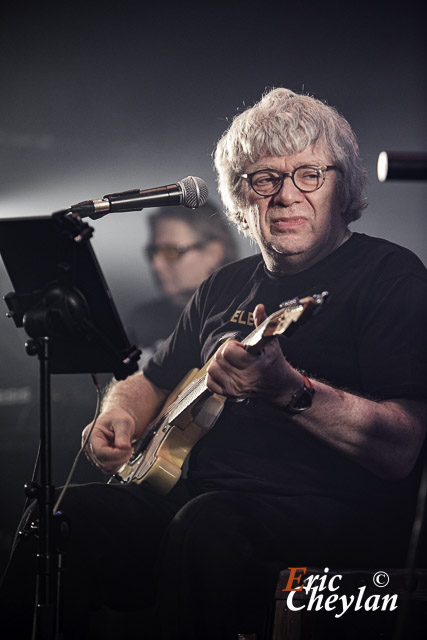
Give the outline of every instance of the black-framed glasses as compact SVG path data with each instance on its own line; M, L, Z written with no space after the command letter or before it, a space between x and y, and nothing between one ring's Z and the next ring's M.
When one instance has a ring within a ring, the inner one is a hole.
M199 242L191 245L150 245L145 248L146 257L151 261L159 253L167 262L174 262L180 259L183 255L189 251L203 248L207 244L203 242Z
M264 169L258 170L249 174L241 174L241 178L246 179L256 194L263 196L269 196L276 195L281 190L286 177L290 177L296 188L303 192L312 192L317 190L323 185L328 171L338 168L333 165L323 165L317 166L309 165L305 165L296 168L294 171L285 173L270 169Z

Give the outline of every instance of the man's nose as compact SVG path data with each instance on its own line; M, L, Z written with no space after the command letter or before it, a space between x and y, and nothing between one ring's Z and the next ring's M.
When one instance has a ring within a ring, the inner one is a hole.
M153 270L160 273L160 272L164 271L164 269L168 267L169 263L168 262L162 253L159 251L160 252L156 252L152 258L151 265Z
M274 203L278 204L282 204L285 206L289 206L296 202L302 202L304 198L304 194L297 188L293 182L292 178L289 176L285 176L280 190L273 198Z

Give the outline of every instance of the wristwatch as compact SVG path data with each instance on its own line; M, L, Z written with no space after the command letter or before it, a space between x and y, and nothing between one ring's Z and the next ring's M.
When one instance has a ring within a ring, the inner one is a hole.
M315 394L315 390L311 381L307 376L303 375L303 387L293 395L289 404L285 408L285 410L291 413L300 413L308 409L312 406L312 401Z

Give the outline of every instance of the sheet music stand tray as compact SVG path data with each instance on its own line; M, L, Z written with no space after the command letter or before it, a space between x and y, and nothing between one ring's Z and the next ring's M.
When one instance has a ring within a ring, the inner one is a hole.
M64 210L47 217L35 217L0 219L0 252L15 291L4 296L10 315L17 327L23 327L30 338L26 345L27 354L38 356L40 377L40 484L32 488L39 505L39 545L34 639L39 640L53 640L57 633L59 613L57 609L58 589L56 579L58 554L54 542L54 488L51 482L51 430L50 375L65 373L112 373L120 381L138 370L138 362L141 352L130 344L90 242L94 230L76 215Z

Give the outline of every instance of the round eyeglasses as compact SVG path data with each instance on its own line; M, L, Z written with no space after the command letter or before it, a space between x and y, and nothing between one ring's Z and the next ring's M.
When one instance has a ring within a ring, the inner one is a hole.
M189 251L203 248L205 245L204 241L190 245L150 245L145 248L146 255L151 262L155 256L155 255L159 254L168 262L174 262L181 258L183 255Z
M293 172L287 172L283 173L272 169L263 169L247 174L241 174L241 178L246 179L256 194L263 196L269 196L276 195L281 190L286 177L290 177L296 188L303 192L312 192L317 190L323 185L328 171L338 168L332 165L325 165L317 166L305 165L296 168Z

